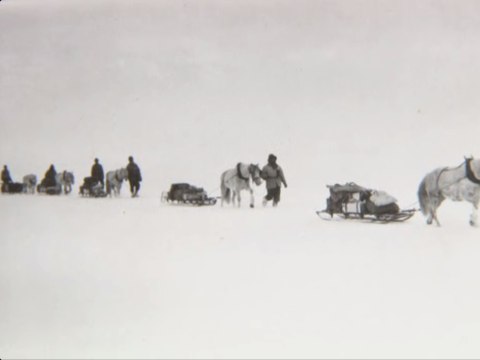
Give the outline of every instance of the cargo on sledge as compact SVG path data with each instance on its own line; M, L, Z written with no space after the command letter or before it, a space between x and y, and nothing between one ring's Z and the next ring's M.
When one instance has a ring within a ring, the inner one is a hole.
M206 191L202 188L191 185L187 183L176 183L171 185L169 192L163 192L161 198L162 202L181 204L196 205L200 206L205 205L215 205L217 200L216 198L208 196Z
M325 210L317 211L317 215L325 220L330 220L335 217L339 217L344 219L363 220L385 223L406 221L414 215L416 209L401 210L398 205L397 201L394 197L383 191L369 189L351 182L343 185L338 184L332 185L327 185L330 192L330 196L327 200L327 206Z
M48 184L44 181L43 181L38 185L37 186L37 193L41 194L56 195L60 195L62 192L62 188L60 184L56 184L54 185Z
M86 197L92 197L94 198L104 197L108 196L104 189L102 183L96 179L92 177L86 177L84 178L84 182L80 187L80 195Z
M1 192L4 193L14 194L15 193L20 193L24 192L24 183L10 182L8 183L2 183L1 188Z

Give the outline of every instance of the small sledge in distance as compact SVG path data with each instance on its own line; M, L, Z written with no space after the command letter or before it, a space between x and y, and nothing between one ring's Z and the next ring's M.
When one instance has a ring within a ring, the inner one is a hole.
M208 197L207 192L202 188L191 185L187 183L176 183L171 185L169 192L162 192L161 201L174 204L181 204L202 206L203 205L215 205L217 200L217 199L212 197Z
M327 185L330 192L330 196L327 200L327 206L325 210L317 211L317 215L324 220L330 220L335 217L339 217L344 219L359 220L382 223L401 222L408 220L414 215L416 209L401 210L397 204L397 200L392 196L383 191L374 190L362 187L352 182L342 185L338 184L332 185Z

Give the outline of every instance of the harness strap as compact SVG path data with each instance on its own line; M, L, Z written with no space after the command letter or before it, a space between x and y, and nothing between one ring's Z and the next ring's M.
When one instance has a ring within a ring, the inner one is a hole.
M243 180L248 181L249 179L248 177L244 177L242 173L241 172L241 168L240 170L241 163L238 163L236 169L237 167L237 174L239 178Z
M480 179L476 177L471 167L471 161L474 159L472 158L467 158L469 159L465 159L466 175L467 179L476 184L480 185Z

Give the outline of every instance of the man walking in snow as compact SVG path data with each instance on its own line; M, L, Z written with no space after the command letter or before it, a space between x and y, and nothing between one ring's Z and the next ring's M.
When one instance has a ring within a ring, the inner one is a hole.
M94 164L91 169L91 176L92 178L100 183L101 183L102 187L104 186L104 171L102 166L99 162L98 158L95 158L94 163Z
M7 165L4 165L4 167L1 174L1 180L3 184L8 184L12 182L12 181Z
M1 187L1 191L3 192L7 192L8 190L8 185L12 183L12 181L7 165L4 165L4 167L1 173L1 180L2 182Z
M53 164L51 164L49 168L45 174L42 182L45 187L55 187L57 184L56 175L57 173Z
M134 161L132 156L129 156L128 161L129 159L129 162L127 166L128 178L130 184L130 188L132 196L132 197L136 197L138 196L138 192L140 188L140 183L142 180L141 174L140 170L138 166Z
M266 206L268 201L273 200L273 206L277 206L280 200L281 187L282 183L287 189L287 184L285 178L282 168L277 164L277 157L271 153L268 158L268 163L263 168L261 172L261 177L266 181L266 185L267 193L263 201L263 206Z

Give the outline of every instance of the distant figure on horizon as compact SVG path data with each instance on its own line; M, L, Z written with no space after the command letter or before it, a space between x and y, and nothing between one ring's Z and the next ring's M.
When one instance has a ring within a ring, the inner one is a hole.
M91 178L101 183L102 189L104 186L104 171L102 166L99 162L98 158L94 158L94 163L91 169Z
M273 207L277 206L280 200L281 187L282 183L287 189L287 184L285 178L282 168L276 163L277 157L271 153L268 157L268 163L263 168L261 172L261 177L266 181L266 185L267 193L263 200L263 206L266 206L268 202L273 199Z
M55 187L57 184L56 177L57 173L53 164L51 164L49 168L45 174L44 179L42 182L43 186L48 187Z
M138 192L140 188L140 183L142 180L140 169L136 163L134 161L133 157L129 155L128 161L129 159L129 162L126 168L128 173L128 180L130 184L131 195L132 197L136 197L138 196Z
M4 165L4 167L1 174L1 178L2 184L7 184L12 183L12 181L7 165Z

